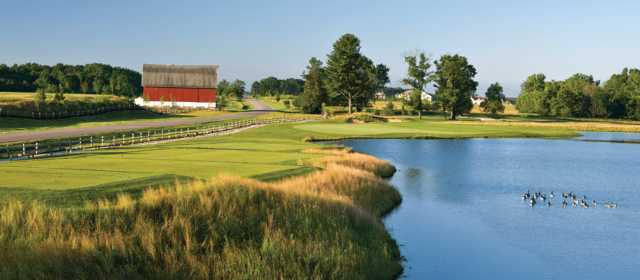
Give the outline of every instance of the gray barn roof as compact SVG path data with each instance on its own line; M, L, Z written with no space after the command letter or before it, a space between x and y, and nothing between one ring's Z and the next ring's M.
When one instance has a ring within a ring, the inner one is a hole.
M143 67L142 83L143 87L172 87L195 88L216 88L217 82L217 65L170 65L148 64L144 64Z

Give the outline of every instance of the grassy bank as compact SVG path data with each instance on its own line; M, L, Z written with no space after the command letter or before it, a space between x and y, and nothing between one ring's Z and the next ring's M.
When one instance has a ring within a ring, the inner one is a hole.
M321 171L305 176L268 183L232 176L220 176L208 181L198 181L170 188L147 189L137 198L122 193L112 200L103 199L76 210L62 210L37 203L13 201L0 203L0 247L0 278L36 278L41 277L64 278L128 278L183 279L201 278L246 279L389 279L401 271L399 250L378 218L400 203L400 193L370 171L390 169L387 163L375 160L363 166L362 162L371 158L363 155L341 154L339 163L330 163Z
M483 137L497 138L512 137L570 137L578 135L575 131L562 127L540 127L512 125L487 125L486 123L462 121L414 120L406 120L399 122L351 124L337 121L332 122L300 124L294 127L299 130L308 132L309 140L329 140L363 138L411 138L438 139L442 138L451 139Z
M167 143L156 145L97 151L62 157L0 163L0 197L19 193L23 198L42 191L66 192L75 189L99 188L105 184L118 184L125 187L129 182L169 175L201 179L206 179L221 174L228 173L246 177L265 179L304 173L309 171L309 167L299 163L306 160L325 156L320 154L302 153L305 149L319 147L316 144L306 142L302 139L336 139L354 137L368 138L417 137L448 138L479 137L563 137L576 135L574 131L556 128L536 128L512 126L492 126L468 123L459 124L439 121L413 121L398 123L380 123L352 124L330 121L310 123L274 125L249 130L233 135Z
M279 100L273 96L261 96L257 99L262 102L271 108L278 111L287 112L300 112L300 109L293 106L294 102L295 96L289 95L281 95ZM288 106L284 103L288 102Z
M124 111L112 112L91 116L75 117L51 120L40 120L19 118L5 117L0 118L0 133L8 133L25 131L42 130L57 128L87 127L111 125L129 125L142 122L155 121L159 121L175 119L199 117L214 116L228 114L228 112L223 112L207 110L202 110L176 114L160 114L143 110L136 110L132 111Z
M573 130L511 126L495 127L469 122L413 121L357 124L337 121L273 125L249 130L232 135L92 152L62 157L0 163L0 184L0 247L0 278L36 278L44 275L60 278L251 278L340 278L344 279L391 278L401 270L399 250L380 222L380 217L400 203L400 195L380 177L392 176L395 169L387 163L369 156L351 153L303 141L307 139L332 139L352 137L418 137L451 138L476 137L557 137L574 135Z

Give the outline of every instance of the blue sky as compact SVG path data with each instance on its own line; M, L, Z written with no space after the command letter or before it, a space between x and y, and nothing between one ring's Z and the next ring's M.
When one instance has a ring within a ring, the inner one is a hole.
M552 79L563 79L576 72L591 74L597 79L604 80L624 67L640 67L640 3L632 1L340 1L221 1L92 1L60 0L24 1L3 1L0 11L0 62L9 64L30 62L79 64L99 62L140 70L143 63L204 64L219 64L222 78L233 79L238 78L249 82L271 75L282 78L300 76L311 56L325 60L334 41L344 33L354 33L362 40L362 52L377 62L390 66L392 83L397 85L406 72L403 55L419 49L436 57L446 53L465 55L477 69L482 92L487 85L497 81L505 86L508 95L517 95L520 83L531 73L542 72Z

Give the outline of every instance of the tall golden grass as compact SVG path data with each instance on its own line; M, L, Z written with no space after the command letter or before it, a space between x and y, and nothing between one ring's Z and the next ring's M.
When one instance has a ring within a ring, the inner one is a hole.
M591 121L521 121L506 121L482 122L483 125L492 126L506 126L529 127L541 127L556 128L569 129L579 131L600 131L623 132L640 132L640 123L632 121L599 121L595 120ZM475 122L464 122L459 121L450 123L470 125L478 124Z
M112 200L101 200L90 203L82 210L66 211L48 207L36 202L7 201L0 204L0 279L35 278L62 279L83 279L87 278L110 279L150 278L155 279L348 279L391 278L401 270L399 250L380 221L380 216L394 208L401 200L399 193L385 181L371 172L379 169L380 162L364 163L372 158L352 153L344 153L337 163L325 163L324 169L306 176L268 183L232 176L219 176L207 182L199 182L168 188L148 189L137 201L125 193Z
M378 176L385 178L391 177L396 171L395 167L388 162L369 155L354 152L349 149L342 149L344 148L325 148L324 149L312 148L304 151L308 153L319 153L329 155L329 156L322 157L306 161L305 164L321 168L326 168L331 165L338 165L367 171L373 173Z

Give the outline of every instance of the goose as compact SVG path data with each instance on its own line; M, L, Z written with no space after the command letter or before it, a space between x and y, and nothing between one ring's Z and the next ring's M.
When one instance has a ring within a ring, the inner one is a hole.
M594 200L592 201L592 205L595 209L597 207L597 203L596 200Z
M534 207L536 203L536 199L535 198L531 198L529 201L529 203L530 207Z
M552 199L556 196L555 195L553 191L551 191L549 196L551 200Z
M552 204L549 200L549 202L547 202L547 206L550 207L552 206Z
M562 208L566 208L566 207L568 204L566 200L563 200L562 203Z

